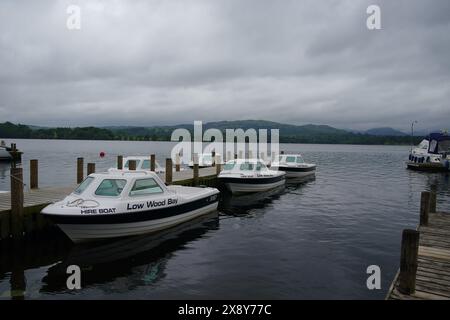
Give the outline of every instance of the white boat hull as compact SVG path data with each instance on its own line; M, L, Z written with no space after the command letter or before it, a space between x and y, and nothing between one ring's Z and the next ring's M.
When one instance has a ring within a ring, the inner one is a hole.
M230 182L225 184L228 190L229 190L233 193L241 193L260 192L267 191L285 184L285 180L283 178L282 180L275 182L264 184L258 184L236 183L232 183Z
M129 223L105 224L57 224L71 240L76 243L95 240L144 234L158 231L175 226L176 225L198 217L213 211L217 210L218 203L217 202L189 212L161 219L152 220Z

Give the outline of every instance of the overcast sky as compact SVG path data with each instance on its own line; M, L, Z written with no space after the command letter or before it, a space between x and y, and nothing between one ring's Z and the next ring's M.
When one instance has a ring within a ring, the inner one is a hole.
M190 123L195 120L212 121L218 120L261 119L296 124L328 124L336 127L362 129L385 126L407 130L412 120L418 120L418 128L450 128L450 1L398 0L291 0L219 0L41 1L1 0L0 5L0 122L8 121L39 125L145 125ZM371 3L381 6L381 30L368 30L366 26L367 8ZM69 30L66 26L67 6L76 3L81 9L81 30Z

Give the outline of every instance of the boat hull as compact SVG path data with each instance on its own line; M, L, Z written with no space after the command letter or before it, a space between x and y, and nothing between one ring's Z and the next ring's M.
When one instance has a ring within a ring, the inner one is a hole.
M127 223L112 223L90 224L72 224L56 223L68 237L75 243L112 238L124 237L128 236L144 234L163 230L196 218L216 210L218 203L217 201L208 205L188 212L164 218Z
M273 177L267 179L261 178L252 178L248 179L242 178L234 178L230 177L224 178L219 178L219 181L224 184L229 191L235 194L239 193L243 193L260 192L267 191L285 184L285 178L284 174L279 176Z
M407 168L411 170L417 171L430 172L449 172L449 168L440 163L424 163L408 162L407 164Z
M281 166L273 168L275 170L282 171L286 173L286 178L300 178L309 176L314 175L316 171L316 167L315 166L305 167L292 167Z

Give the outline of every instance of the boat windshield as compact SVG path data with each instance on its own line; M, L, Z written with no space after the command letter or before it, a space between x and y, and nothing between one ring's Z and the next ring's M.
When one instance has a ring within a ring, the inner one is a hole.
M234 168L235 164L235 162L229 162L224 165L224 170L232 170Z
M150 169L150 160L143 160L142 164L141 169Z
M100 184L95 192L96 195L105 196L119 196L125 186L127 181L123 179L104 179Z
M147 178L149 179L144 179L136 180L129 194L130 196L149 195L149 194L162 193L163 191L162 189L156 181L152 178Z
M296 157L294 156L287 156L286 158L286 162L291 163L295 163L296 161Z
M304 163L304 159L300 156L297 156L297 161L295 162L300 163Z
M245 162L240 165L240 170L243 171L253 171L254 168L254 164L253 163Z
M85 190L91 183L94 179L93 177L87 177L74 191L74 193L79 195L85 191Z

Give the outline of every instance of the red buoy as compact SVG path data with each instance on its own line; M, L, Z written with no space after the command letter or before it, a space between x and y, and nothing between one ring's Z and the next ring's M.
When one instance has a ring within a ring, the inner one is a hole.
M101 159L102 158L105 156L105 152L101 151L99 155L100 155Z

